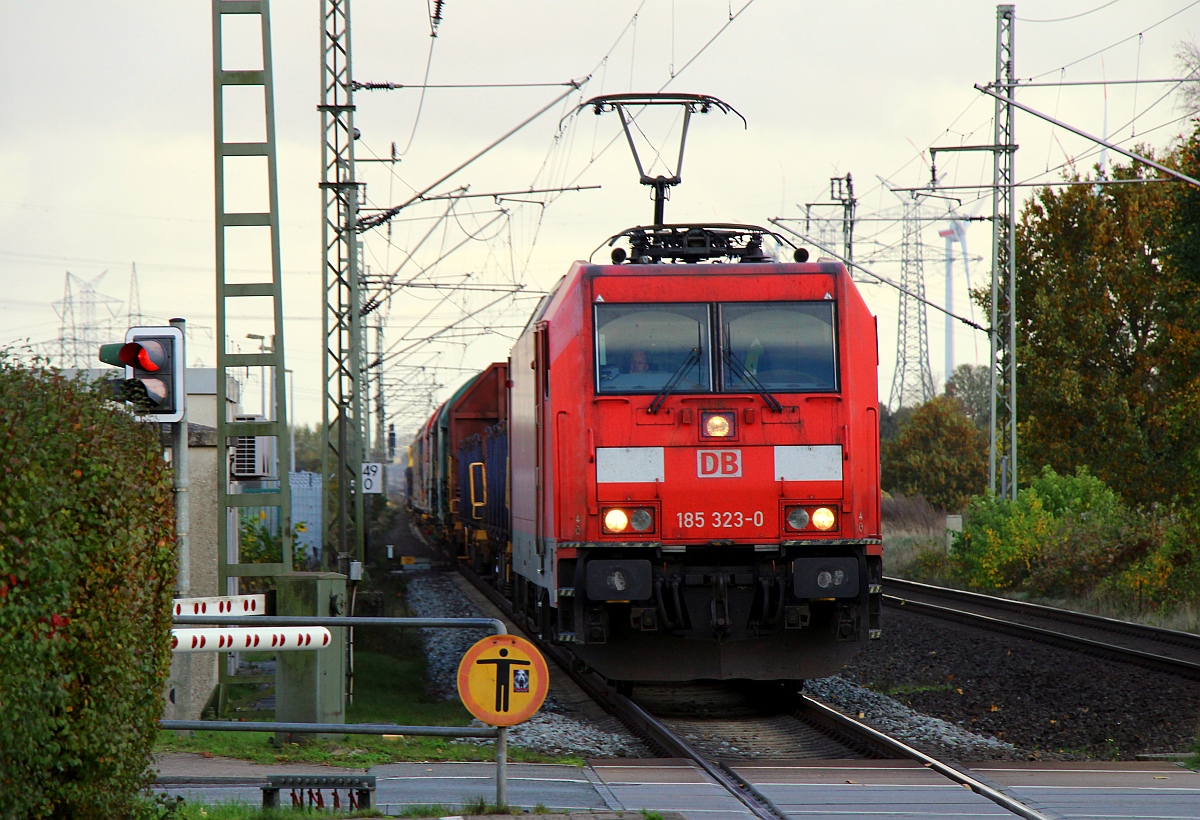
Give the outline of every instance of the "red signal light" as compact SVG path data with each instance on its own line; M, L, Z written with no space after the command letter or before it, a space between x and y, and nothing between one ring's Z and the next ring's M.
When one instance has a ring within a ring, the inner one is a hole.
M119 359L122 364L151 372L156 372L169 364L169 347L161 342L148 339L139 341L130 342L122 346L119 352Z

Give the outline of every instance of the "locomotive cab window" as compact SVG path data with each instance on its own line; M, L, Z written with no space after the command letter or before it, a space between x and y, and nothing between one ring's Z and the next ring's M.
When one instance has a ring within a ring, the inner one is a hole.
M722 389L726 392L755 391L755 381L770 392L825 392L838 390L835 321L835 304L831 301L814 302L726 303L719 308L722 336L719 354Z
M597 304L595 308L595 355L598 393L657 393L675 378L672 392L710 392L711 386L708 306L700 304Z

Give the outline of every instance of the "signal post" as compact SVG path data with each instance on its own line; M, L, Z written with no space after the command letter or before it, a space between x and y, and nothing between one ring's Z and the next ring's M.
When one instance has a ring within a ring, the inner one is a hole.
M130 328L126 333L125 342L101 345L98 358L107 364L125 367L125 380L119 395L151 420L172 425L172 450L178 553L177 595L186 596L190 589L190 562L188 538L189 519L187 494L188 486L188 432L186 406L184 318L173 318L168 326L142 326Z
M130 328L126 333L124 342L101 345L98 358L107 364L125 367L125 380L116 397L123 399L150 420L171 426L171 456L176 517L177 563L176 597L185 597L190 593L189 488L187 400L186 386L185 319L173 318L168 326L139 326ZM175 704L179 690L193 689L192 658L175 657L167 696Z
M461 702L475 718L498 728L496 753L497 767L497 805L507 805L506 773L507 755L507 727L526 721L542 706L549 689L549 672L544 658L534 645L526 639L510 634L498 634L481 639L469 648L461 660L457 671L457 687Z

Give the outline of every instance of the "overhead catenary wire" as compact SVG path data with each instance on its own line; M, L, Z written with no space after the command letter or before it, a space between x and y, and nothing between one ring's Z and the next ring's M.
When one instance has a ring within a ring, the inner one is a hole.
M990 335L991 331L987 328L970 319L959 315L934 302L920 296L907 289L890 279L874 272L858 262L847 259L836 251L824 245L801 232L788 227L782 224L782 220L772 219L772 223L798 237L851 268L855 269L940 312L974 329Z
M1194 0L1185 6L1149 26L1143 28L1135 34L1124 37L1087 55L1061 65L1051 70L1030 76L1030 80L1038 79L1061 71L1084 62L1146 33L1160 26L1200 4L1200 0Z
M541 201L535 200L529 200L528 202L518 203L518 207L523 204L529 204L538 206L537 216L532 227L533 233L525 245L528 249L519 263L513 260L512 254L514 245L512 232L513 224L511 217L505 221L504 225L501 229L502 233L496 233L497 238L502 235L508 240L509 264L513 280L517 281L524 278L525 273L529 270L529 265L532 259L532 253L534 246L533 242L540 231L545 215L546 207L553 202L565 192L575 190L583 190L593 186L584 186L575 184L579 178L577 177L569 183L556 186L559 190L543 192L545 197ZM364 217L360 224L361 228L365 231L374 225L389 220L398 209L397 205L390 208L384 209L373 215ZM422 191L415 191L413 195L404 205L409 205L421 200L434 198L430 194L431 190L450 176L456 173L483 153L481 153L459 167L431 186L426 186ZM637 17L635 12L629 19L613 44L613 49L627 36L630 31L636 32ZM537 86L570 85L565 95L560 97L565 106L567 96L576 92L591 75L584 80L579 82L574 81L570 84L519 84L523 86L533 87ZM714 37L710 38L701 50L702 52L709 47L741 12L753 2L753 0L735 14L731 9L730 20L726 21ZM566 142L562 142L561 136L556 136L554 144L560 148L569 147L574 138L574 129L572 129ZM456 212L447 212L437 219L436 223L440 224L446 219L459 219L461 215ZM448 254L444 250L438 254L438 261L444 261ZM569 167L565 165L560 166L565 177ZM688 61L689 65L699 56L698 52ZM422 84L433 88L437 86L427 81ZM594 162L595 156L592 160L585 165L584 171ZM411 259L416 250L409 252L406 256ZM544 162L543 170L550 169L554 166L547 166ZM447 198L454 198L455 193L447 194ZM480 310L482 310L494 305L494 301ZM601 62L606 61L609 55L607 53ZM646 0L638 7L639 12ZM436 262L427 268L433 269ZM552 102L547 108L551 107L556 103ZM400 267L405 267L407 263L402 263ZM440 292L440 289L432 288L436 292ZM529 186L534 189L542 186ZM511 196L504 201L511 201ZM513 84L495 84L499 85L515 85ZM427 313L426 319L432 314ZM396 87L401 84L391 84ZM560 150L560 154L567 154ZM485 85L483 84L469 84L473 85ZM418 320L418 324L423 320ZM543 186L548 188L552 186ZM530 191L525 193L534 193Z
M560 95L471 157L433 182L401 204L367 218L360 219L357 227L361 231L365 231L385 223L406 207L420 200L426 195L498 146L539 117L571 93L586 84L590 77L586 77L579 80L572 80L567 91Z

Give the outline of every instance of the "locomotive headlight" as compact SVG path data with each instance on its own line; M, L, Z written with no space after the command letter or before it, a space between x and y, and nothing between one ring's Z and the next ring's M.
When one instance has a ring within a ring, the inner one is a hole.
M602 510L602 527L604 532L610 534L619 534L631 529L635 532L642 533L653 531L654 527L654 513L651 508L610 508Z
M709 438L729 438L735 434L735 414L727 412L705 412L701 414L702 436Z
M613 533L619 533L624 531L629 527L630 521L629 517L625 511L618 508L614 508L605 512L603 522L605 531Z
M651 529L653 525L653 517L650 511L644 508L635 509L630 517L630 524L635 531L640 532L644 532Z
M829 508L825 507L821 507L812 512L812 522L815 527L820 530L825 531L832 529L836 523L836 514Z
M809 524L810 517L807 511L800 507L793 507L788 510L786 519L788 527L797 531L802 530Z

